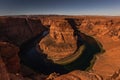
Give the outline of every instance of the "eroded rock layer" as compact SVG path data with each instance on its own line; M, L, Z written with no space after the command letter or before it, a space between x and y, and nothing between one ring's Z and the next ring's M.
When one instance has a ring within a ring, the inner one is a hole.
M23 43L32 38L42 33L45 29L41 23L42 22L38 19L23 18L20 18L16 17L18 18L8 17L1 17L0 20L0 40L9 42L14 43L14 44L19 46L23 44L21 43Z
M51 24L50 31L50 33L41 40L39 44L40 48L43 50L43 54L44 53L49 57L47 58L52 58L54 60L58 60L68 56L72 54L74 54L75 50L76 52L77 46L77 37L79 37L74 35L74 31L69 23L65 20L57 20L55 21Z
M61 76L54 79L55 80L102 80L102 77L92 72L86 72L78 70L74 71L73 71L68 74L64 75Z
M0 55L2 58L6 66L8 71L11 72L16 73L20 71L20 60L18 56L19 48L16 46L12 44L5 42L0 42Z

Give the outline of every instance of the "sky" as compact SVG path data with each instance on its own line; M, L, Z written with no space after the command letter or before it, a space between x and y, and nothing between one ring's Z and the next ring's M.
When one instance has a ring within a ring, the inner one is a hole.
M116 16L120 16L120 0L0 0L0 15L35 15L46 14L50 14L67 15L106 15L111 16L109 15Z

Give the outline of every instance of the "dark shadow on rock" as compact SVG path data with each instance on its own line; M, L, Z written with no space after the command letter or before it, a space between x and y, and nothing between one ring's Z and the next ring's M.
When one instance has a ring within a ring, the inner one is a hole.
M25 54L22 53L26 53L25 52L30 50L31 49L36 46L37 43L39 43L39 41L49 33L49 29L47 27L46 30L42 32L36 36L28 40L23 43L22 44L20 47L20 54L19 52L20 56Z

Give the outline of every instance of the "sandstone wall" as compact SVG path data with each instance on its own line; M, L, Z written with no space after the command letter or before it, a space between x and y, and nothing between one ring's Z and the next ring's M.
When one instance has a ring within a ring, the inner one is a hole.
M32 38L43 32L45 29L41 23L42 22L38 19L34 19L26 18L27 17L23 18L19 18L7 17L1 17L0 20L0 40L14 43L15 44L20 46L23 42L27 41L27 40Z

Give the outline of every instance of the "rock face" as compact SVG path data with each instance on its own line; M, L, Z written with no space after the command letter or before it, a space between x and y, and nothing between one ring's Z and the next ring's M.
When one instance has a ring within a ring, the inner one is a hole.
M21 66L23 65L20 64L20 60L18 56L19 48L16 46L7 42L2 42L1 40L0 45L0 80L40 80L44 80L46 76L39 75L30 69L27 69ZM26 75L30 74L29 75L33 74L32 77L32 79L29 77L29 79L27 75L26 77ZM25 71L22 71L23 70Z
M68 22L67 20L57 20L59 21L54 21L51 25L50 29L50 33L51 39L52 37L54 41L55 40L56 43L67 43L76 44L77 36L74 36L74 31L71 26Z
M43 53L45 53L48 57L49 58L54 60L52 61L56 60L59 60L65 57L67 57L67 56L72 54L76 51L77 47L77 36L74 35L74 31L69 23L65 20L58 20L54 21L51 25L50 29L50 33L46 36L40 41L39 45L41 49L42 51L43 49Z
M92 72L83 72L85 71L75 70L77 71L73 71L69 73L56 78L53 80L102 80L102 77Z
M4 62L7 68L8 73L9 72L16 73L20 71L20 61L18 56L19 48L15 46L12 44L5 42L0 42L0 54L3 59Z
M25 42L30 39L36 36L44 31L45 29L41 23L39 19L35 19L23 18L6 17L0 17L0 34L1 32L0 36L0 40L10 42L15 44L19 46L24 42Z
M120 18L118 17L97 17L99 18L95 17L86 17L85 19L84 17L81 23L82 24L78 26L80 30L90 35L100 37L105 36L109 36L107 37L114 39L112 40L116 41L120 39L120 32L119 34L120 30Z
M9 73L7 71L5 64L0 56L0 80L10 80Z
M18 76L19 74L18 73L20 72L20 60L18 56L19 48L14 45L7 42L2 42L1 40L0 45L0 80L17 80L22 79L22 76L18 78ZM17 76L16 74L17 74L18 74Z

